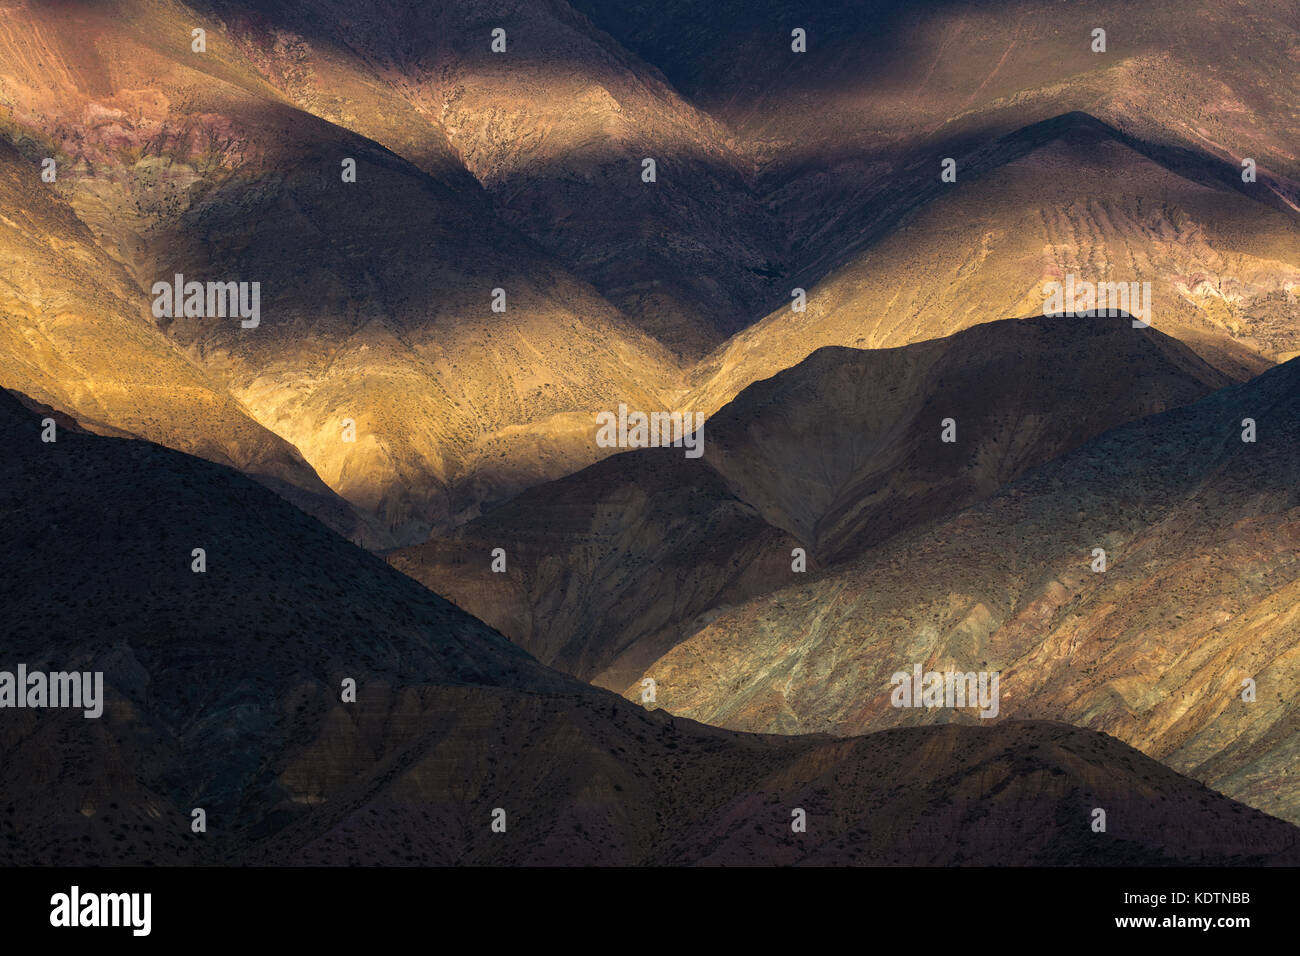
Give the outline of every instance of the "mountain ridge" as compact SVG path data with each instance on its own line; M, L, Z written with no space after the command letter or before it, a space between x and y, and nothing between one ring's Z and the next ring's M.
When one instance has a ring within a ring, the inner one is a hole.
M0 858L12 865L314 865L866 863L1045 863L1254 865L1295 863L1300 829L1236 804L1101 735L1049 722L1010 724L990 730L918 728L847 741L737 735L641 708L542 667L498 635L237 472L145 442L64 430L53 443L41 442L40 419L8 394L0 394L0 434L15 453L0 460L0 514L13 535L42 547L0 553L10 664L104 672L103 716L30 708L9 712L0 727L6 759L0 767ZM1088 827L1092 806L1109 807L1111 830L1100 840ZM808 813L809 838L785 832L794 806ZM194 542L207 545L206 571L192 571ZM489 828L498 809L508 815L504 834ZM1019 838L1027 819L1037 821L1032 842Z
M1297 632L1295 516L1300 362L1293 360L1243 384L1231 385L1188 405L1120 426L1021 477L978 505L898 536L849 564L809 576L809 581L728 609L645 671L656 680L660 704L678 713L737 729L858 733L900 724L973 720L958 711L901 710L890 705L890 675L921 663L924 670L1001 671L1004 718L1050 715L1111 733L1177 768L1280 816L1295 818L1296 804L1285 783L1294 754L1293 711L1280 689L1288 684ZM1257 679L1263 696L1258 707L1240 698L1246 678ZM1244 442L1249 418L1259 430L1256 442ZM1092 570L1103 549L1105 572ZM707 675L694 662L713 661Z

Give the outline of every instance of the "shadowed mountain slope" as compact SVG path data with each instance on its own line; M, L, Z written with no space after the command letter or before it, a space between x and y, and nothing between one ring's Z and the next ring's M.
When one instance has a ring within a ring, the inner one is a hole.
M746 179L751 164L732 150L727 130L683 100L652 66L638 60L564 2L508 0L486 7L472 0L391 0L367 7L330 0L300 0L251 6L243 0L212 0L199 6L213 11L266 78L305 109L364 134L414 161L423 126L435 129L486 192L502 217L553 253L624 312L639 327L683 356L698 357L781 299L786 291L773 285L785 257L783 233L769 209L752 194ZM493 29L505 30L505 51L492 51ZM646 157L656 160L655 182L641 178Z
M0 266L5 280L0 287L0 387L11 388L74 416L81 425L103 433L154 440L215 462L239 468L348 537L376 547L392 543L383 529L357 512L328 488L294 446L261 425L208 374L155 328L142 298L121 266L97 248L88 230L40 179L40 167L28 163L9 145L0 141Z
M1300 209L1300 124L1293 107L1300 98L1300 10L1289 0L1241 5L1230 0L1158 0L1138 7L1116 0L1045 4L1021 0L947 0L919 5L880 0L835 0L795 9L780 0L723 0L706 6L689 0L573 0L600 27L647 62L654 63L684 96L723 123L758 165L757 190L779 214L799 255L797 275L814 280L853 251L853 237L874 235L937 186L940 158L955 157L962 173L989 168L980 155L998 138L1064 113L1086 111L1168 158L1217 161L1220 180L1240 186L1241 158L1253 157L1259 166L1259 194L1278 209ZM791 50L793 29L806 31L806 53ZM1094 52L1094 29L1105 29L1106 52Z
M1300 351L1300 217L1272 209L1221 184L1182 177L1123 143L1115 130L1077 113L987 147L1003 157L996 169L949 184L945 193L908 214L898 225L809 290L805 312L785 306L736 336L694 369L690 406L709 411L721 407L750 382L765 378L825 345L883 349L934 338L991 320L1044 313L1048 282L1150 283L1149 320L1154 327L1185 342L1209 362L1240 381Z
M800 542L766 523L756 510L738 498L708 463L684 457L681 449L663 448L619 454L566 478L535 487L450 534L388 555L393 566L442 593L502 631L544 663L607 687L621 689L648 665L701 623L696 618L713 608L778 588L789 581L791 552ZM506 572L492 572L492 551L505 549Z
M1189 403L1230 382L1184 345L1159 331L1133 329L1129 317L1038 317L982 324L950 336L889 350L820 349L795 367L751 386L707 422L706 457L740 498L755 506L770 523L790 531L827 565L858 554L892 534L987 497L1031 467L1047 461L1122 423ZM938 441L949 418L955 423L956 442Z
M233 471L148 444L64 430L55 443L41 443L39 420L7 395L0 395L0 438L13 453L0 461L0 517L8 534L39 547L0 551L6 668L104 671L104 716L87 720L78 711L5 708L0 726L0 856L6 864L357 863L1153 863L1256 864L1300 862L1296 828L1229 801L1101 735L1047 722L1009 723L994 729L919 728L854 740L795 740L732 734L644 710L542 668L498 635ZM1091 807L1109 808L1108 834L1090 833ZM791 807L808 811L808 834L789 833ZM190 548L203 542L208 571L192 573ZM508 812L507 833L490 832L492 810ZM357 680L356 703L340 703L342 680ZM192 809L205 810L207 832L191 830Z
M8 746L47 747L49 756L76 766L76 753L95 756L79 780L97 771L109 776L96 782L143 800L141 785L160 801L193 801L224 820L223 827L253 826L289 806L275 779L275 760L304 716L289 705L310 688L326 688L337 698L343 680L456 685L470 683L579 691L582 685L544 669L505 639L238 473L143 441L114 439L64 429L53 443L42 442L40 421L8 395L0 394L0 432L11 453L0 467L0 510L8 539L0 601L4 605L4 669L102 670L107 697L103 724L76 713L57 746L47 737L60 712L3 710L7 758L3 791L14 807L42 789L42 775ZM121 778L112 752L124 747L142 776ZM126 736L115 743L99 734L109 724ZM193 571L194 549L204 549L205 572ZM61 795L68 800L85 787L72 786Z
M771 379L752 385L704 425L703 459L686 459L681 448L648 449L614 456L564 479L538 486L452 533L390 555L392 564L498 628L547 664L610 688L622 690L656 658L717 613L716 609L792 583L792 548L805 548L814 568L847 559L905 529L981 500L1025 471L1121 423L1194 401L1229 382L1184 345L1154 330L1133 330L1129 318L1040 318L984 324L941 340L886 350L823 349ZM945 418L957 421L957 443L939 442ZM498 547L507 553L506 573L493 573L491 553Z
M657 681L659 702L671 711L737 729L854 734L906 723L977 719L961 710L891 707L891 675L913 669L1001 672L1002 717L1059 719L1112 734L1177 769L1280 817L1300 818L1292 777L1300 743L1294 699L1300 617L1300 361L1293 360L1245 384L1228 387L1190 405L1120 427L1021 478L982 504L932 524L900 534L857 561L726 612L645 671ZM1248 677L1258 687L1256 702L1241 697ZM1106 552L1104 574L1094 548ZM1253 427L1256 441L1241 440Z
M333 490L374 516L399 540L412 541L528 484L570 472L600 457L577 433L589 410L627 400L657 407L661 388L676 388L677 368L663 348L638 331L597 292L500 219L472 177L455 171L456 153L438 132L421 133L409 110L376 127L413 154L410 162L358 134L304 112L265 79L255 49L227 37L221 25L172 4L11 3L0 10L0 87L7 110L3 128L30 164L30 186L60 197L134 280L136 288L121 288L125 306L149 307L157 280L258 282L261 317L256 329L214 316L161 318L157 325L263 426L294 445ZM58 159L58 182L47 187L36 178L44 155ZM374 94L360 104L372 115L396 102L392 94ZM191 28L207 28L207 51L191 50ZM344 182L343 162L356 163L356 182ZM496 288L504 293L504 312L492 310ZM112 377L98 388L121 387Z
M0 9L0 130L36 172L43 157L58 159L59 182L47 185L134 282L122 305L145 307L159 278L260 282L263 322L256 330L212 318L161 319L160 325L218 390L299 453L331 489L372 518L381 537L414 544L536 484L569 474L604 457L586 438L591 414L618 406L720 408L745 388L828 346L886 348L940 337L977 323L1039 311L1043 282L1074 274L1086 281L1151 281L1155 324L1238 380L1300 350L1300 249L1295 204L1294 35L1286 32L1289 4L1257 4L1245 12L1208 0L1196 8L1222 30L1213 68L1187 73L1205 38L1167 3L1140 12L1104 4L1049 15L1022 4L944 3L926 18L895 5L838 2L809 12L810 52L789 53L787 14L763 4L733 22L720 7L615 5L387 1L364 8L325 0L202 3L8 0ZM126 411L100 415L16 373L4 384L133 434ZM181 447L187 411L160 390L153 437ZM1109 24L1111 54L1087 51L1093 20ZM806 313L779 307L796 284L811 293ZM739 329L688 376L680 365ZM938 159L957 159L958 183L939 182ZM1257 159L1259 182L1241 183L1239 159ZM124 384L82 375L82 388L105 392ZM491 30L507 30L507 52L491 52ZM658 182L641 181L643 159L657 160ZM207 30L204 52L191 48L191 30ZM494 289L506 294L506 313L491 311ZM357 161L356 182L342 181L344 161Z
M255 649L265 676L264 692L295 678L340 673L350 665L392 678L416 669L430 682L573 687L581 685L546 670L499 635L237 472L143 441L103 437L74 429L60 429L54 442L43 442L40 419L7 393L0 396L4 440L15 450L4 466L5 526L13 541L32 544L30 553L5 550L14 574L4 581L6 654L34 654L54 636L67 654L113 654L125 680L135 657L146 657L172 673L171 690L184 695L209 682L203 658L212 648L195 655L188 643L233 640ZM24 599L26 586L41 577L58 582L64 596ZM192 571L195 548L204 549L206 571ZM269 601L278 592L297 602L277 609ZM16 574L23 562L33 570Z
M593 700L452 690L426 714L403 768L389 780L348 780L336 806L325 809L329 829L289 828L255 849L251 861L306 863L601 865L1047 865L1288 864L1300 859L1299 830L1193 784L1113 739L1053 722L1009 722L996 728L910 728L848 740L796 739L727 734L656 712L596 705ZM318 750L294 768L296 780L319 780ZM1094 806L1107 807L1108 833L1092 834L1089 824ZM508 830L493 834L488 826L494 808L507 810ZM807 811L807 833L790 832L793 808ZM395 720L379 715L362 719L364 725Z

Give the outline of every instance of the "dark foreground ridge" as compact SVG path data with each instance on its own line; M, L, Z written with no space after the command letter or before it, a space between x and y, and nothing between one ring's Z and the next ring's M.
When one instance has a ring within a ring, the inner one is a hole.
M1300 863L1299 830L1202 787L1104 735L1043 721L901 729L853 739L767 737L726 732L641 708L546 669L482 624L232 470L149 444L59 429L57 442L42 442L40 417L0 394L0 438L11 451L0 464L0 518L10 538L0 568L5 643L0 670L103 671L105 708L97 720L71 709L0 708L0 862L7 864L504 864L508 863L1245 864ZM1091 829L1096 808L1107 811L1107 832ZM205 549L206 572L192 571L194 548ZM796 809L806 811L807 832L792 832ZM348 678L356 680L356 702L341 701ZM203 809L207 832L192 831L195 809Z

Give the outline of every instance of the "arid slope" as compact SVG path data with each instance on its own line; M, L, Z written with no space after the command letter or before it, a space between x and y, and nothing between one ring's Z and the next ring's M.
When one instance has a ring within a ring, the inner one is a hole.
M0 394L0 437L12 453L0 460L0 518L11 533L41 547L0 552L0 598L7 610L4 668L103 670L107 700L102 718L66 710L6 709L0 727L0 859L9 864L805 863L1295 864L1297 828L1236 804L1099 734L1047 722L1008 723L996 728L915 728L855 740L771 738L729 733L647 711L545 669L493 632L234 471L140 441L105 438L68 429L56 443L41 443L39 418ZM190 571L191 547L207 547L207 572ZM1109 811L1105 835L1088 827L1097 805ZM807 811L807 833L789 830L794 808ZM497 807L506 812L506 833L489 828ZM356 680L356 702L340 699L347 678ZM193 831L194 809L205 810L206 833Z
M1191 405L1121 427L1022 477L987 501L940 522L899 535L857 561L726 612L645 670L657 683L659 703L673 712L735 729L853 734L894 726L952 720L979 721L972 711L891 707L891 675L914 669L1001 672L1001 719L1054 718L1110 733L1177 769L1262 809L1293 820L1300 818L1293 775L1300 739L1292 690L1297 680L1300 586L1300 360L1293 360L1243 385L1229 386ZM1243 700L1246 678L1257 684L1257 701ZM1098 547L1106 552L1105 571L1095 570ZM1253 421L1257 441L1241 440Z
M217 317L161 319L157 325L263 426L294 445L333 490L377 518L386 533L410 542L528 484L570 472L600 457L578 434L591 411L626 401L661 407L679 378L672 358L591 288L500 218L474 178L456 170L457 155L437 127L424 131L391 90L355 104L371 116L392 106L391 123L361 124L411 152L409 160L356 133L298 108L247 36L170 2L13 4L0 9L2 130L28 160L33 188L43 157L56 158L59 179L45 190L65 201L95 240L136 282L118 290L132 311L149 308L153 283L181 274L189 280L259 282L262 320L255 330ZM191 50L191 29L207 29L205 52ZM344 160L356 161L356 182L344 182ZM336 77L352 61L333 59L326 64ZM492 311L495 289L503 289L505 312ZM19 208L39 209L41 200L18 196ZM362 70L350 82L363 86L374 78ZM121 388L112 378L89 387Z
M1155 330L1133 330L1129 318L1040 318L983 325L940 340L887 350L822 349L789 370L751 386L705 424L701 459L688 459L681 448L649 449L615 456L563 479L535 487L455 531L390 555L393 565L495 626L546 664L619 691L652 662L726 606L797 581L793 549L803 548L811 570L859 555L888 537L983 499L1024 472L1119 424L1194 401L1229 381L1185 346ZM956 421L958 442L939 442L948 417ZM493 572L492 553L500 547L505 554L505 573Z
M936 338L983 322L1044 313L1049 282L1150 283L1150 324L1188 344L1213 365L1239 380L1300 352L1300 219L1215 183L1182 177L1119 140L1115 131L1082 114L1063 117L1001 143L1003 163L987 173L958 179L945 193L908 214L896 227L807 291L807 309L798 313L788 304L737 335L695 369L689 405L707 411L721 407L749 383L769 376L825 345L880 349Z

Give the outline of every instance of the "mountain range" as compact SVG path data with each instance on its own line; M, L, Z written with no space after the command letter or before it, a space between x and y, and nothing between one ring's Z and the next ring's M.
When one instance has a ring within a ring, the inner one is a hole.
M105 716L0 708L0 858L8 863L463 864L1295 864L1297 851L1295 686L1300 560L1300 12L1292 0L1049 4L1027 0L832 0L804 8L767 0L377 0L0 0L0 429L10 453L0 463L2 662L105 673ZM947 707L896 707L893 677L914 669L1000 675L998 717ZM600 417L624 409L701 415L698 458L677 447L617 447L599 439ZM188 281L257 290L258 317L158 307ZM1052 307L1051 289L1084 283L1133 290L1119 315Z
M493 631L234 470L138 440L102 437L66 423L45 443L43 419L6 394L0 397L0 434L15 453L0 461L0 506L7 531L27 548L4 550L0 595L6 610L6 653L34 670L103 670L103 716L89 720L78 711L5 710L0 732L6 758L0 770L0 857L7 865L350 864L911 863L1294 864L1300 860L1295 828L1201 786L1107 736L1049 721L1007 722L993 729L916 728L848 740L735 734L639 707L542 666ZM1104 835L1089 829L1097 806L1113 821ZM788 828L795 809L806 813L806 833ZM204 547L207 568L194 571L193 547ZM490 828L504 810L505 831Z

